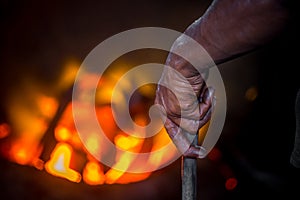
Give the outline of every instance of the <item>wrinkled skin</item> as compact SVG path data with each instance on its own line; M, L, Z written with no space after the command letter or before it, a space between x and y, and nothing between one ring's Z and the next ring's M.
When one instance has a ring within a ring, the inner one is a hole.
M215 0L201 17L189 26L187 28L184 33L199 42L209 54L216 64L218 64L234 58L242 54L252 51L273 39L283 28L288 18L288 14L282 0L251 0L247 1L235 0ZM157 89L155 102L163 107L165 118L165 127L170 137L184 156L203 158L203 152L201 148L191 144L191 135L195 135L202 126L209 121L215 102L213 88L208 88L205 83L204 79L198 71L201 71L209 68L204 58L203 62L199 65L194 67L189 63L179 56L170 53L165 64L178 71L183 77L179 76L171 70L165 69L161 77L161 83L164 83L176 90L176 94L160 84ZM180 37L175 42L172 48L181 48L189 51L189 44L184 41L180 41ZM191 51L191 57L196 57L200 53ZM188 85L192 86L193 92L187 89Z
M179 150L186 156L198 157L202 157L203 153L200 148L201 147L190 146L192 139L201 127L209 121L213 109L214 99L214 90L206 85L205 81L201 74L190 64L180 57L174 54L170 54L165 65L171 66L175 69L179 69L177 72L184 76L177 75L174 71L166 69L164 71L160 81L166 84L168 86L158 85L156 96L156 103L162 106L165 111L164 114L166 117L165 126L169 135ZM182 68L180 65L186 66L186 68ZM187 69L189 70L179 70L181 69ZM191 89L186 88L191 86Z

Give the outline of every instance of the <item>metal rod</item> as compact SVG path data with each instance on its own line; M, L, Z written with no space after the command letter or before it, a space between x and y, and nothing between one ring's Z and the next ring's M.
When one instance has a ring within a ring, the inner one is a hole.
M182 156L182 159L181 164L182 164L181 168L182 188L182 200L196 200L197 198L197 158L193 158ZM198 139L198 135L194 138L193 144L197 144Z

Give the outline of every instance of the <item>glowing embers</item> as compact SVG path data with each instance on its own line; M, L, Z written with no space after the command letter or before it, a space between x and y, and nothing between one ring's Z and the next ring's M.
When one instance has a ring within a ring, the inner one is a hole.
M80 182L81 178L81 177L80 173L79 173L74 170L70 168L70 163L73 150L71 146L65 143L58 143L52 153L51 156L50 160L45 164L45 168L47 172L55 176L62 177L74 182Z
M119 133L119 134L115 136L114 141L116 146L124 150L128 150L118 155L116 155L116 161L112 168L107 171L106 176L106 183L108 184L119 183L124 184L132 182L140 181L147 178L151 173L138 173L140 174L128 173L126 172L128 169L134 162L136 157L135 155L130 153L130 152L139 153L143 145L144 141L144 139L126 135L126 134ZM135 163L136 164L143 164L141 163ZM122 169L120 170L115 170L117 169Z
M99 162L95 161L91 161L87 162L83 171L83 179L87 184L92 185L97 185L104 184L105 180L105 176L103 172L103 167Z
M99 106L96 107L98 120L107 136L119 149L125 150L115 155L112 154L114 161L112 167L105 166L93 157L92 155L101 152L105 155L107 150L107 146L101 142L101 139L98 133L91 132L87 138L85 138L85 145L82 144L77 132L75 126L72 116L72 102L70 102L61 117L54 131L55 138L58 143L53 151L50 159L45 166L46 171L51 174L75 182L81 181L78 177L82 176L82 180L89 185L114 184L126 184L144 180L149 177L152 173L129 173L128 170L132 165L142 166L146 164L152 164L149 162L147 163L136 160L136 156L128 152L140 153L145 146L145 139L132 136L125 133L119 130L114 122L111 107L107 105ZM138 120L140 125L145 124L143 117L139 117L135 120ZM78 151L84 157L78 165ZM159 134L160 140L164 141L163 137L168 138L168 136L165 132L165 135ZM151 150L152 147L148 145L147 150ZM159 167L159 164L154 165ZM74 165L74 168L69 167Z
M52 118L58 107L58 102L54 97L43 95L33 83L22 84L21 92L12 92L8 98L9 100L7 104L7 120L11 123L7 124L1 124L0 131L3 139L2 143L1 152L2 156L13 162L23 165L28 165L33 166L38 169L43 169L43 161L38 158L43 150L44 144L41 143L41 139L48 127L48 123Z
M10 133L11 132L11 128L7 123L4 123L0 124L0 139L7 137Z
M117 103L126 106L124 102L124 94L132 87L135 80L129 80L122 85L122 92L119 92L115 101L110 102L112 91L116 82L124 72L116 70L115 73L109 73L109 77L101 78L99 84L103 86L98 88L95 98L95 107L97 119L107 138L117 147L122 150L115 154L110 151L100 134L92 129L89 129L91 114L82 109L82 120L85 122L87 130L92 130L87 138L80 138L74 123L72 108L75 102L69 102L59 119L56 118L57 111L60 103L55 97L43 95L38 88L33 87L38 84L29 85L25 93L19 93L13 94L7 106L8 110L8 118L11 124L0 124L0 139L5 145L1 145L1 154L5 155L9 160L22 165L30 165L41 170L45 170L50 174L77 183L83 181L87 184L91 185L112 184L126 184L141 181L147 179L151 174L151 172L141 173L131 173L133 166L140 168L149 165L154 170L159 168L173 159L178 153L174 145L172 149L163 148L168 144L173 144L165 130L163 129L157 134L149 136L139 129L134 128L124 131L120 130L115 121L112 111L112 103ZM130 114L135 123L142 127L149 123L148 114L149 107L152 102L155 89L153 85L148 85L140 88L135 92L132 98ZM71 62L65 68L53 89L55 94L59 94L69 88L74 79L78 66ZM107 166L92 157L99 154L101 156L111 156L112 160L112 166ZM81 89L85 89L89 87L89 80L99 77L86 77ZM136 158L139 153L148 153L148 157L142 160Z
M10 148L9 151L8 159L16 163L23 165L30 165L35 167L40 170L43 169L43 161L39 159L39 157L43 149L42 145L34 141L32 141L29 137L28 139L24 138L18 138L20 139L15 139L12 143Z

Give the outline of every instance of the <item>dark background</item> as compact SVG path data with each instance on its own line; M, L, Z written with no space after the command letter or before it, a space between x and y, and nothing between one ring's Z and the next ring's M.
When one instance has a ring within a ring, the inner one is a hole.
M198 161L198 177L199 199L230 199L277 198L291 199L296 194L300 181L299 170L292 167L288 161L293 147L295 128L294 103L299 84L298 69L298 63L299 31L295 29L299 24L298 17L295 12L295 7L291 6L292 19L284 31L267 45L256 51L220 65L219 69L222 75L227 93L227 117L223 132L217 145L222 154L221 160L215 162L207 158ZM81 63L86 55L97 45L107 38L122 31L134 28L150 26L170 28L182 32L191 23L204 13L210 2L206 0L164 1L153 0L149 1L48 1L44 2L35 0L29 1L14 0L12 1L1 1L0 64L0 118L2 122L6 122L6 105L7 97L11 93L19 90L23 80L27 78L36 79L45 89L45 93L50 92L46 89L56 81L56 77L61 73L61 68L68 59L75 59ZM110 199L114 200L123 199L134 200L147 199L181 199L180 186L180 160L165 168L152 174L150 178L142 182L125 185L112 185L90 186L83 183L75 184L50 175L43 171L38 171L31 167L23 166L1 159L0 164L0 199ZM226 190L225 185L226 177L221 173L224 166L230 169L239 183L234 190ZM257 87L258 95L254 101L248 101L245 97L245 93L249 87Z

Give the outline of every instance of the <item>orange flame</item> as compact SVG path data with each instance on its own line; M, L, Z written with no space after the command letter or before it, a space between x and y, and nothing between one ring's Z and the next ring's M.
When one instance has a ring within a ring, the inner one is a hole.
M134 180L134 176L130 176L128 175L133 173L126 173L127 168L128 169L135 159L135 156L130 153L125 151L121 155L117 155L116 158L116 162L109 171L105 174L106 176L106 182L107 184L120 183L127 183L139 181L139 179L147 178L149 173L141 174L139 174L140 176L138 180ZM114 141L115 141L116 146L117 146L122 149L125 150L138 153L142 147L144 140L145 139L138 138L131 136L126 136L125 134L121 133L116 136ZM126 174L127 178L119 179L124 176L125 176ZM120 169L121 170L116 170L116 169ZM135 176L138 177L138 175Z
M103 168L98 162L94 161L89 161L86 165L83 171L83 179L87 184L92 185L99 185L104 183L105 181L105 177L103 172Z
M132 166L142 167L146 164L158 169L163 164L173 159L178 153L175 145L168 149L162 148L172 142L164 128L156 135L150 138L138 138L124 133L120 131L114 120L110 104L111 93L117 80L123 75L124 71L115 71L115 73L110 73L108 77L101 78L101 88L97 89L95 109L99 123L107 137L117 146L125 151L118 153L115 157L115 162L113 166L105 172L101 163L88 157L97 153L108 151L105 144L102 141L98 133L91 134L88 138L84 138L85 145L83 145L75 126L72 111L72 102L67 106L54 130L54 134L57 144L52 152L49 160L45 163L39 157L44 147L40 143L40 142L49 122L54 115L58 107L58 103L55 98L46 96L40 93L33 83L25 88L26 100L19 97L23 95L19 93L12 96L8 109L8 114L11 125L16 135L12 140L11 147L7 152L11 161L24 165L32 165L39 169L45 169L48 173L68 180L74 182L80 182L82 177L84 182L90 185L111 184L125 184L144 180L150 176L152 172L146 173L130 173L128 172ZM67 63L61 76L54 87L56 94L60 91L64 91L72 85L79 66L75 61ZM75 158L76 161L81 162L76 157L75 151L79 151L87 156L88 160L86 164L83 168L82 174L71 168L71 158ZM141 115L137 114L145 102L143 102L135 108L134 120L140 126L145 126L149 121L148 116ZM138 92L150 99L155 92L155 88L151 86L139 88ZM0 139L12 135L10 127L5 124L0 124ZM130 152L138 153L148 151L150 150L148 160L143 161L137 160L135 155ZM90 88L90 80L98 79L97 75L86 77L86 81L79 86L83 89ZM124 94L120 91L114 91L119 95L116 103L126 106L124 98ZM131 80L127 80L122 86L122 91L129 91L132 87ZM88 122L86 118L90 117L89 113L85 113L84 119ZM131 130L134 132L140 132L140 130ZM31 107L26 106L30 102Z
M30 165L35 167L40 170L44 169L43 168L43 161L40 160L39 157L42 151L43 147L43 146L36 143L30 139L23 138L19 138L14 140L12 145L9 151L9 159L12 161L17 163L21 165Z
M55 135L56 140L60 141L61 142L65 142L70 140L72 136L72 134L69 129L68 129L65 127L61 125L58 125L55 129L54 133Z
M71 158L72 152L73 151L71 146L65 143L58 143L52 153L51 156L50 160L45 164L45 168L47 172L55 176L65 178L73 182L79 182L81 181L81 177L80 173L77 172L69 167L70 165Z
M153 139L153 144L150 155L148 160L148 164L155 167L155 168L159 168L163 163L166 163L171 160L176 156L178 152L176 147L171 140L167 133L165 129L162 129ZM162 148L167 145L167 144L171 144L171 148ZM156 153L151 153L154 152Z
M0 139L4 138L8 136L10 134L11 130L10 126L6 123L2 123L1 125L0 123Z

